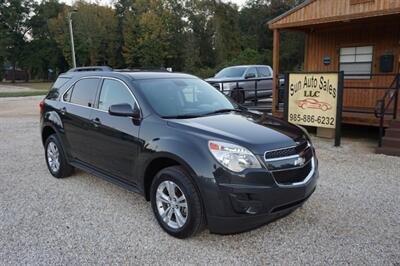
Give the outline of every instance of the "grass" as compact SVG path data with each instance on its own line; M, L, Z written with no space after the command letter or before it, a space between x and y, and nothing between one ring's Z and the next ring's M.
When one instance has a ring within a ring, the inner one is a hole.
M12 86L25 87L40 90L44 90L48 91L50 87L53 83L51 82L18 82L14 83L6 82L4 83L0 83L0 85Z
M41 91L37 91L19 92L0 92L0 98L3 97L24 97L31 96L46 95L48 91L47 90L43 90Z
M2 85L7 86L11 86L24 87L34 89L37 91L25 91L1 92L0 90L0 97L24 97L31 96L46 95L49 89L52 84L52 82L18 82L14 83L6 82L0 82L0 86Z

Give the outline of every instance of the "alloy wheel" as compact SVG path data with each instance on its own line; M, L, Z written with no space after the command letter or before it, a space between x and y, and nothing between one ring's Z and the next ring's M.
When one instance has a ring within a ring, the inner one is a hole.
M156 193L156 206L159 214L163 222L171 228L176 229L180 229L185 225L188 218L188 207L187 200L181 188L177 184L172 181L164 181L159 184Z
M59 171L60 167L60 155L59 150L57 146L54 142L50 142L47 147L47 161L50 168L53 173L57 173Z

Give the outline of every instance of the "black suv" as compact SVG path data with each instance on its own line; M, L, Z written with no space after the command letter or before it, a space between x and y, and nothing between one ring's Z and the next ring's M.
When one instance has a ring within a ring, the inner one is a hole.
M180 238L192 236L206 226L214 233L226 234L246 231L283 216L302 205L315 190L318 175L316 155L307 133L301 128L264 114L250 111L237 105L223 94L201 79L187 74L152 72L119 72L110 70L90 71L73 71L61 74L41 104L41 132L47 166L53 177L62 178L71 175L74 168L78 168L122 186L132 191L141 193L151 204L157 221L167 233Z

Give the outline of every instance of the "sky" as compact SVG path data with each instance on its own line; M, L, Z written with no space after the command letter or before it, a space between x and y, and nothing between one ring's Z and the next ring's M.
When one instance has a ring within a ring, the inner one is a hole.
M102 4L109 5L114 0L86 0L89 2L98 2ZM223 0L226 2L231 2L235 3L240 6L244 4L247 1L245 0ZM61 0L61 1L66 3L70 5L74 2L76 1L74 0Z

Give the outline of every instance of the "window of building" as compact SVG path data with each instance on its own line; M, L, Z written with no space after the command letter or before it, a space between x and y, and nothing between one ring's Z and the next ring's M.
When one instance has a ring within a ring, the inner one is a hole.
M344 71L345 75L350 73L350 75L344 77L347 79L369 79L371 78L370 74L372 74L373 49L373 46L362 46L358 47L348 47L340 49L340 71Z

